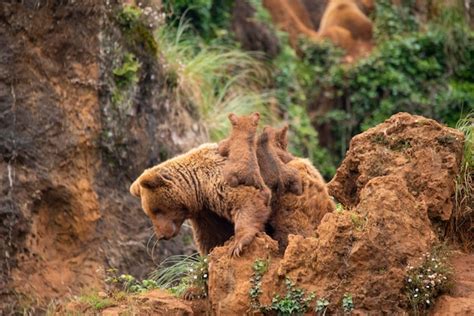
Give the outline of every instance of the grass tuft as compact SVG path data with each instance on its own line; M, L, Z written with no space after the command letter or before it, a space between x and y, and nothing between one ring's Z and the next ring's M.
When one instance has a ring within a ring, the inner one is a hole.
M456 128L464 133L465 138L464 143L464 149L463 158L458 176L456 180L455 203L455 208L449 225L448 234L452 239L459 241L466 250L470 250L474 249L474 211L473 207L474 203L474 121L474 112L472 112L464 118L458 121Z

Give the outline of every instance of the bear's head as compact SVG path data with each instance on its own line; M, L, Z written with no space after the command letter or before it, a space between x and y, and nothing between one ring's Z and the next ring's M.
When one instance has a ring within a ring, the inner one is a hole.
M278 156L284 163L287 163L295 158L287 151L288 145L288 139L287 135L288 129L288 124L283 127L278 129L268 126L264 127L261 137L268 140L269 145L273 147Z
M169 239L175 237L179 232L180 228L184 221L191 215L183 200L182 193L174 182L174 178L168 171L157 168L146 169L141 176L130 185L130 192L135 196L140 198L143 210L152 221L158 239Z
M260 114L257 112L255 112L251 114L246 116L238 116L233 113L228 114L228 118L232 125L234 131L235 130L252 132L256 132L260 118Z

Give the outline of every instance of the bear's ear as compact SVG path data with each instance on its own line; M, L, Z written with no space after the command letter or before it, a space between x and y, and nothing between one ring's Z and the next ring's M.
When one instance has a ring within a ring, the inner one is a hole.
M139 180L135 180L131 185L129 190L132 195L136 197L140 197L141 194L140 189L140 185L138 181Z
M172 181L172 177L168 172L164 171L156 172L158 171L150 171L140 176L139 181L140 185L145 188L149 189L153 189L162 186L171 181Z
M230 121L233 126L237 125L238 121L238 116L234 113L230 113L228 116L229 121Z
M251 118L252 122L255 126L257 126L260 118L260 114L259 112L255 112L251 114Z
M289 128L288 125L286 125L278 132L277 137L277 141L279 145L279 147L283 149L287 149L288 143L288 139L287 135L288 129Z

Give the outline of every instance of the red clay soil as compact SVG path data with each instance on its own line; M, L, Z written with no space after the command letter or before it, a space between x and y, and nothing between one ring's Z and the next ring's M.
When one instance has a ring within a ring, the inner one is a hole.
M443 315L474 315L474 253L466 254L457 252L453 254L452 263L454 270L454 274L455 284L451 294L439 297L435 306L430 315L442 316Z

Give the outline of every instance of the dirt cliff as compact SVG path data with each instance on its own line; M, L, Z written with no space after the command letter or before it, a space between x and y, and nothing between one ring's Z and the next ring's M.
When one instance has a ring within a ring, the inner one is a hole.
M26 1L21 3L4 1L0 5L0 141L0 272L0 310L14 309L19 297L31 297L39 302L81 291L85 287L100 286L104 268L112 266L139 276L154 263L146 251L155 250L155 258L184 250L183 240L170 241L155 249L150 226L138 203L128 193L129 181L145 168L204 141L206 137L194 113L175 104L172 92L164 86L163 74L156 57L140 47L134 51L141 65L128 108L121 121L114 124L111 101L113 69L128 49L126 40L115 23L115 5L105 6L103 1ZM128 136L123 139L105 137L117 130Z

